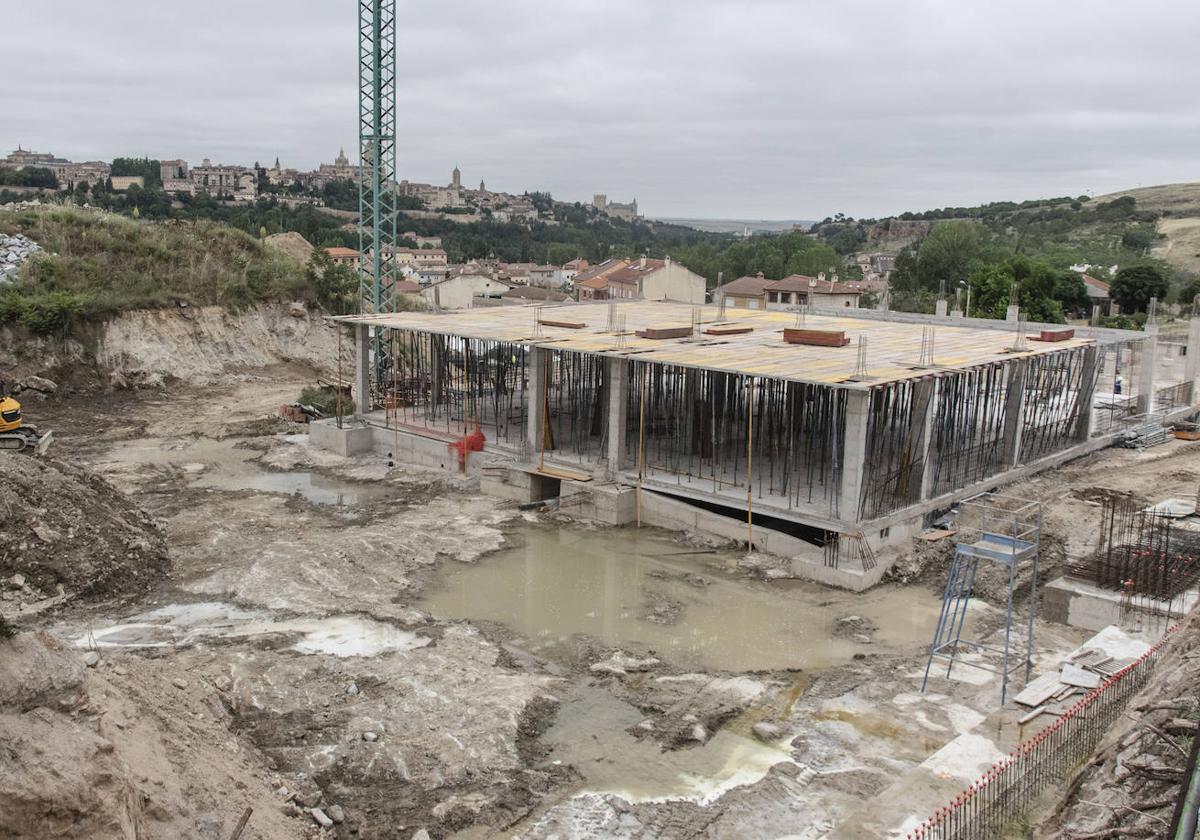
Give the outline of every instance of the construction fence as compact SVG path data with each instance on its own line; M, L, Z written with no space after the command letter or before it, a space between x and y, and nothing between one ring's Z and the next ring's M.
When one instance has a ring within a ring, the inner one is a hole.
M1009 756L997 762L975 782L907 835L910 840L984 840L1002 835L1002 831L1022 817L1033 800L1049 788L1065 784L1075 770L1093 754L1099 741L1124 711L1129 702L1146 684L1174 627L1163 638L1142 656L1083 697L1051 725L1018 745Z

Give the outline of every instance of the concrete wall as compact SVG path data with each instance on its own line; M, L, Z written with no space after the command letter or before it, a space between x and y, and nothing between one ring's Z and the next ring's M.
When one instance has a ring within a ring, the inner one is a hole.
M699 305L705 302L706 281L703 277L692 272L677 262L669 262L662 268L647 275L642 281L642 297L647 300L658 301L672 301Z
M456 309L471 308L476 297L498 297L512 287L482 275L460 275L425 288L421 293L425 300L431 305L437 305L444 309Z
M1101 630L1110 625L1129 624L1138 620L1137 612L1133 612L1122 621L1121 598L1120 593L1100 588L1090 583L1065 577L1061 577L1047 584L1044 590L1040 618L1090 630ZM1171 603L1157 602L1165 612L1169 612L1172 619L1183 617L1195 607L1197 599L1196 592L1190 592ZM1144 603L1147 599L1143 597L1137 597L1135 603ZM1147 616L1143 620L1152 621L1157 619ZM1158 619L1165 622L1171 619Z

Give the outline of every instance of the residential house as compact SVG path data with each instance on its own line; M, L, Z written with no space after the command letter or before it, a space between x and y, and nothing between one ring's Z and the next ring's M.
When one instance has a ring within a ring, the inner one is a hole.
M362 255L358 250L339 246L334 247L327 247L323 249L326 254L332 263L342 265L348 265L353 269L358 270L362 261Z
M416 301L422 300L422 286L409 280L397 280L394 285L396 296Z
M637 260L615 260L602 263L598 271L592 271L581 281L578 274L575 283L579 300L602 300L606 299L629 300L637 299L701 304L705 302L706 279L670 259L656 260L643 257Z
M756 276L743 276L717 287L714 291L714 299L724 298L726 307L743 308L755 310L766 308L766 288L772 281L766 278L760 271Z
M1111 299L1110 284L1084 273L1082 277L1088 297L1093 306L1098 304L1102 314L1113 315L1119 307Z
M144 189L144 176L111 176L112 191L123 192L134 186Z
M551 265L533 265L529 271L529 285L544 288L552 288L556 289L562 286L562 282L560 278L561 268Z
M512 284L484 270L473 272L465 272L452 275L422 288L421 295L428 303L436 308L449 309L460 309L472 307L477 299L499 299L506 292L515 287Z
M778 280L770 280L760 272L753 277L744 276L721 286L714 292L714 296L724 296L727 307L761 309L785 310L794 306L811 304L820 307L858 308L863 289L857 284L839 282L836 275L827 280L824 271L815 278L802 275L794 275Z
M794 275L768 283L765 287L767 309L787 309L794 306L810 304L817 307L858 308L863 289L857 284L839 282L835 273L828 280L822 271L816 278L802 275Z
M62 188L86 182L89 186L104 182L111 176L111 166L107 163L97 161L77 163L57 163L50 166Z
M588 270L590 264L584 259L578 258L564 264L559 271L557 279L560 285L565 285L572 284L578 274Z
M576 299L581 301L598 300L605 300L609 298L608 285L608 275L624 268L628 265L628 261L620 259L609 259L595 266L589 267L575 275L573 282Z

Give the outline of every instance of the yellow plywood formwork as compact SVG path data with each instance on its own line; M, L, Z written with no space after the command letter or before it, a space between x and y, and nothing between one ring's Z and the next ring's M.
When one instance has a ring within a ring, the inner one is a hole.
M796 314L776 311L728 310L722 320L716 307L638 301L621 303L574 304L555 311L570 312L569 321L586 325L581 328L564 328L545 323L546 307L538 307L544 317L540 325L530 307L494 307L438 313L400 313L342 317L335 320L410 331L529 344L547 348L818 384L867 385L921 377L933 372L920 364L924 325L904 322L809 314L804 317L806 329L842 331L852 340L845 348L785 344L782 330L796 326ZM1057 352L1093 344L1093 339L1079 338L1051 343L1027 342L1027 350L1012 352L1016 332L947 324L937 323L932 368L962 369L1004 360ZM695 335L676 339L646 339L635 336L641 330L696 326ZM866 381L854 382L861 339L867 338ZM715 336L702 334L705 328L715 325L752 329L748 332ZM615 309L614 322L624 325L621 335L608 330L610 309ZM695 310L700 309L698 325Z

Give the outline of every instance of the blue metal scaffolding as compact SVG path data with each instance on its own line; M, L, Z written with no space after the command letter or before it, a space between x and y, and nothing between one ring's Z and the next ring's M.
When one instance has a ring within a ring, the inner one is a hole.
M955 662L1001 675L1001 705L1006 701L1008 685L1013 674L1023 669L1025 682L1029 679L1032 666L1037 590L1037 568L1042 522L1041 503L992 493L985 493L964 501L959 510L954 555L937 624L931 645L922 688L925 692L935 660L947 662L946 677L950 678ZM1007 599L1002 645L963 637L969 604L981 563L997 564L1007 569ZM1014 607L1014 599L1020 570L1027 567L1031 576L1023 638ZM982 654L974 659L961 659L960 651Z

